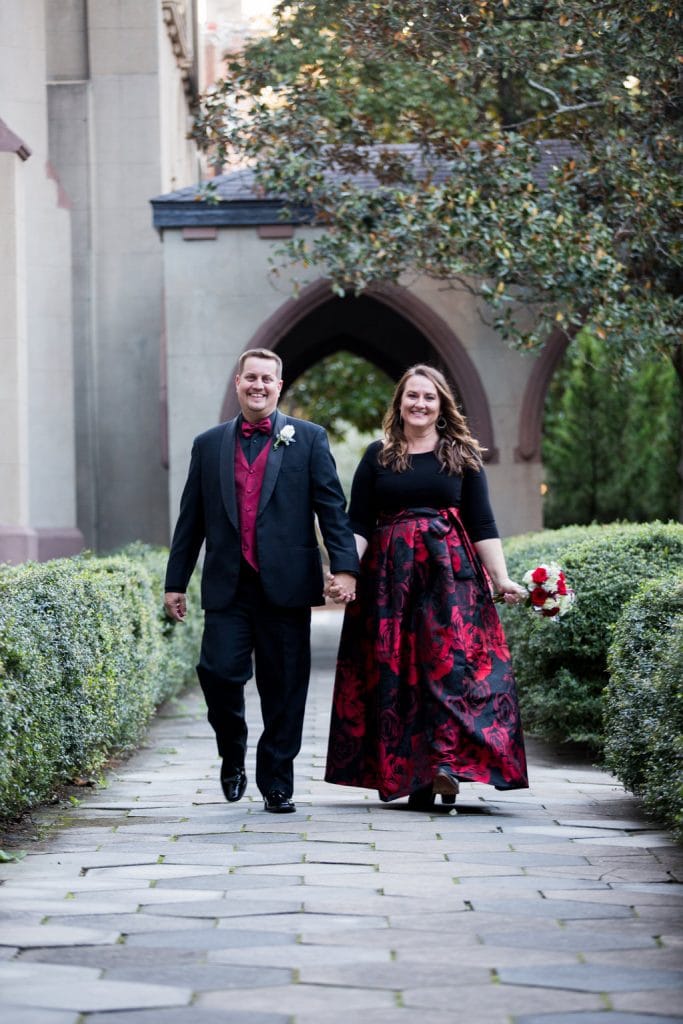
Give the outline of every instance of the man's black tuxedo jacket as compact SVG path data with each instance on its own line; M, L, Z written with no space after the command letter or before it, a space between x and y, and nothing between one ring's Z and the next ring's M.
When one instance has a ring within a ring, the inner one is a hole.
M256 522L257 553L262 584L269 601L284 607L301 607L324 604L322 565L314 524L315 513L329 557L331 572L358 572L358 561L353 534L345 510L345 501L324 429L316 424L288 417L277 410L271 417L273 429ZM234 471L237 432L240 421L238 417L200 434L194 441L189 472L181 500L180 511L171 546L165 584L166 592L185 592L204 540L206 547L202 577L202 608L213 611L226 608L235 596L240 569L241 549ZM296 430L291 444L272 446L279 432L288 423Z

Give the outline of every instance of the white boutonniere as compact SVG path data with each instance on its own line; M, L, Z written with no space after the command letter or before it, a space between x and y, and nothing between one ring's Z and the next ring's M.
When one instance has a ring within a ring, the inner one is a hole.
M278 433L273 446L275 450L282 444L288 447L290 443L295 443L295 437L294 439L295 430L294 426L290 424L286 424Z

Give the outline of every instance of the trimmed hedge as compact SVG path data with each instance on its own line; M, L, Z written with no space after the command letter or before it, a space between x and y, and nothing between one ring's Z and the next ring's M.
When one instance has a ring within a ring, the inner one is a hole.
M529 731L552 742L576 741L586 744L599 753L604 745L602 707L603 691L608 682L607 655L615 624L624 606L641 582L650 580L679 567L683 569L683 525L655 523L645 524L616 524L566 528L518 537L504 543L510 576L520 579L529 568L552 559L560 563L578 596L573 610L560 621L530 615L530 611L500 607L517 674L524 722Z
M616 774L627 788L642 796L645 806L683 840L683 570L642 585L625 607L615 629L608 659L610 678L605 694L605 757L607 766Z
M188 683L197 659L201 623L195 615L179 628L163 612L163 581L167 552L137 544L111 557L82 556L39 564L31 563L0 571L0 817L10 817L50 797L58 785L97 771L113 753L128 750L138 743L156 706ZM189 596L198 609L198 586L195 582Z

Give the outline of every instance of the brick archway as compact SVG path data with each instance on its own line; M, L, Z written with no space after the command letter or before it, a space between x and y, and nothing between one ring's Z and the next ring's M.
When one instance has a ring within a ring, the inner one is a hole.
M319 280L303 289L298 298L288 300L263 323L244 348L266 348L277 352L283 359L285 388L317 361L342 348L350 350L376 364L396 380L409 364L422 361L438 365L450 379L457 392L473 433L487 450L486 462L498 462L489 403L479 373L459 339L443 319L406 289L388 284L372 287L360 297L339 298L332 295L328 281ZM233 384L234 370L226 388L221 410L221 420L236 415L238 408Z

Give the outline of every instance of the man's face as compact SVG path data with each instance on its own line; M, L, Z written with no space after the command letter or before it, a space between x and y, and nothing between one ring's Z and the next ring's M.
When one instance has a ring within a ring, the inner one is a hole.
M250 356L245 361L242 372L236 376L235 381L238 401L245 420L255 422L272 414L276 407L282 387L282 379L277 378L277 363L270 359Z

